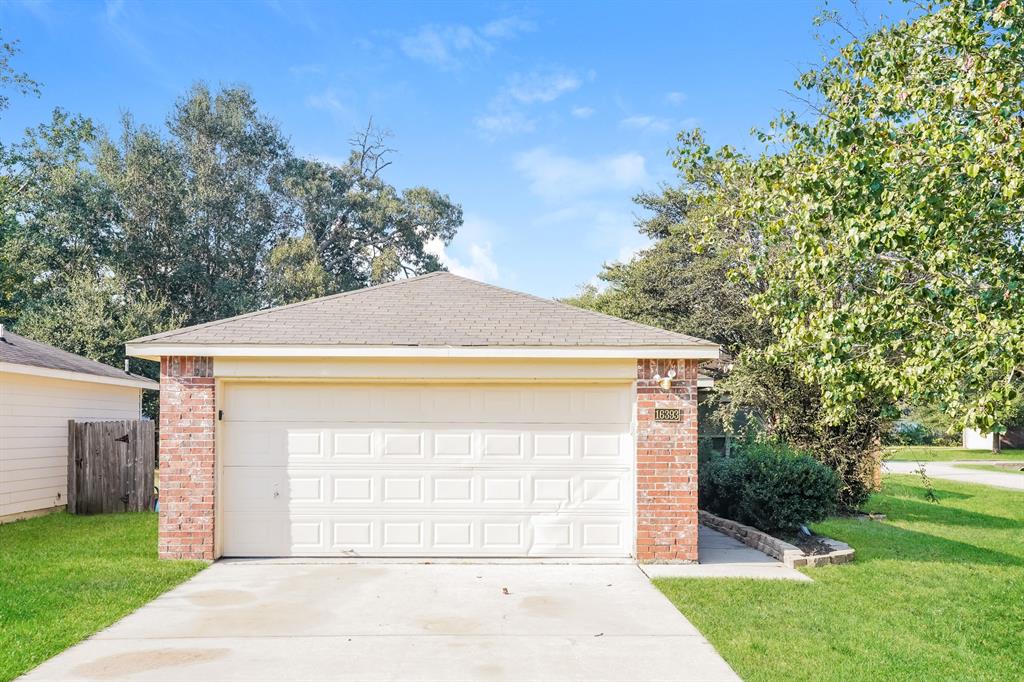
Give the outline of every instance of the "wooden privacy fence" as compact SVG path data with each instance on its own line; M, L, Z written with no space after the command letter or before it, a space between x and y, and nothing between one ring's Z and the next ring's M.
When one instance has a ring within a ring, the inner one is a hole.
M77 422L71 419L68 423L68 466L67 511L76 514L87 514L138 511L152 510L154 499L154 477L155 457L154 422L147 420L98 421Z

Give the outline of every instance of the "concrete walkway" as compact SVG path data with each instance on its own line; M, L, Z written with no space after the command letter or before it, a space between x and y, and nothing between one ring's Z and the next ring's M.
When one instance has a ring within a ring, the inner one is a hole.
M973 483L1020 491L1024 491L1024 474L1008 473L962 468L953 465L960 464L990 464L990 461L957 461L953 462L930 462L924 463L926 473L929 477L968 483ZM909 474L916 473L920 465L916 462L906 461L884 461L883 466L886 471L893 473Z
M447 680L739 680L707 641L650 582L635 565L596 565L533 563L452 564L293 561L221 561L102 632L46 662L23 678L27 681L108 680Z
M688 565L652 564L642 566L642 570L651 578L673 577L690 578L734 578L781 579L810 582L811 578L797 570L786 566L781 562L726 535L704 526L699 526L699 549L700 563Z

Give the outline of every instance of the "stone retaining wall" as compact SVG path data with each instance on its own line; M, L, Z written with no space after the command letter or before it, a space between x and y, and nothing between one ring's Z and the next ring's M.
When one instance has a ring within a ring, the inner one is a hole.
M830 564L838 564L850 562L854 559L855 550L845 543L827 538L821 539L834 550L828 554L808 555L794 545L774 537L755 528L699 510L699 520L702 525L727 535L780 561L792 568L807 566L815 567Z

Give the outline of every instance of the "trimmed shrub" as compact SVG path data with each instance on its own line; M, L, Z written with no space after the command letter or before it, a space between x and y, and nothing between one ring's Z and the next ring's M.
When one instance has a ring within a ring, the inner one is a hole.
M703 462L700 470L699 491L700 507L710 512L768 532L793 532L802 524L821 520L835 513L841 485L840 477L834 470L808 455L799 453L784 445L776 444L750 443L730 457L712 457Z

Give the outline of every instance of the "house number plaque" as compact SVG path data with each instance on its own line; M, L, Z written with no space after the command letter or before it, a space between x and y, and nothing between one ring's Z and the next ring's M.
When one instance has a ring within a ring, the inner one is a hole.
M655 421L680 421L681 417L681 410L677 408L656 408L655 410L654 417Z

